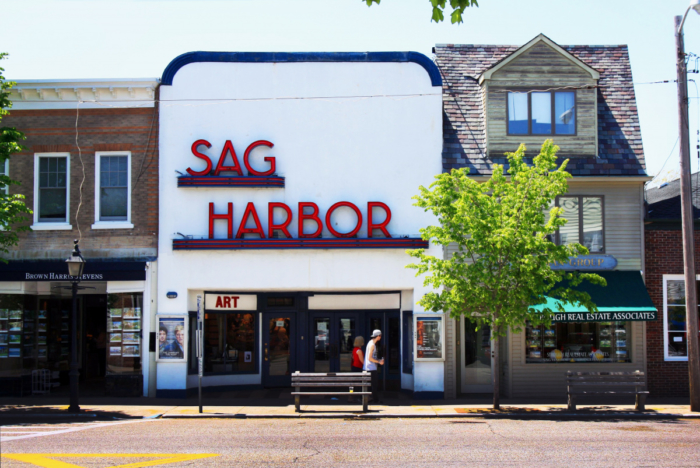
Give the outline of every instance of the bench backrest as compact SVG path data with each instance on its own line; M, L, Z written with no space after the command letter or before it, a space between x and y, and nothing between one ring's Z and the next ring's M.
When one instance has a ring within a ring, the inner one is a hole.
M369 372L353 373L304 373L296 372L292 374L292 386L303 386L306 384L330 384L334 386L346 384L362 386L362 384L369 386L371 382L371 376Z
M646 386L646 382L645 373L640 371L630 372L577 372L567 371L567 386L611 386L615 387L626 386L642 387Z

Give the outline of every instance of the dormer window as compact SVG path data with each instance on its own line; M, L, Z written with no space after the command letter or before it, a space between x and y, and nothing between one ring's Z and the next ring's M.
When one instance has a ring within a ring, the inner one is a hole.
M507 91L508 135L576 135L576 95L574 91Z

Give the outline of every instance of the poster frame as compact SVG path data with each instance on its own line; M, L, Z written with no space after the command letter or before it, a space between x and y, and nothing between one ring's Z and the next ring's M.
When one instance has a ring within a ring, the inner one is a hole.
M186 363L188 360L189 328L189 319L188 315L178 314L156 314L156 325L155 329L156 333L156 350L155 355L157 362L168 363ZM183 358L180 359L176 358L161 358L158 348L158 333L160 328L161 320L173 320L171 319L183 320L184 332Z
M443 313L414 313L412 318L414 327L413 328L413 333L414 337L413 342L413 346L414 362L445 362L445 331L447 315ZM418 357L418 321L426 321L426 319L432 319L441 323L440 332L440 342L441 358L432 358Z

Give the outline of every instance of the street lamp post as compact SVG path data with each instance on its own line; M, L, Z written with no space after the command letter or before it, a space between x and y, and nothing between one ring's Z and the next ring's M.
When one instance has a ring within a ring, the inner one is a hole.
M78 246L78 240L75 240L72 255L66 261L69 274L72 278L72 331L71 346L70 381L70 405L68 409L69 413L78 413L80 409L78 401L79 383L78 344L78 327L77 298L78 284L82 276L85 263Z
M691 8L700 14L700 0L692 0L683 17L678 16L674 17L674 26L676 45L677 89L678 87L680 146L680 179L682 218L682 231L684 262L685 297L688 344L687 350L688 354L690 405L690 411L700 412L700 357L698 345L698 310L696 288L695 257L694 252L694 231L693 208L691 197L691 180L689 138L687 75L686 57L684 52L683 27L686 18Z

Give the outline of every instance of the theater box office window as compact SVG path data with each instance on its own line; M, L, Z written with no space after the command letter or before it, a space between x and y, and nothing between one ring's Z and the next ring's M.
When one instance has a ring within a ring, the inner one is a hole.
M173 104L162 108L160 118L160 158L159 241L159 313L188 318L190 331L196 328L197 295L203 297L204 331L203 387L232 388L289 387L293 371L349 372L355 339L368 341L373 329L383 330L379 350L385 358L382 384L387 390L443 393L443 374L433 362L413 361L413 314L423 312L415 302L428 291L406 266L411 260L405 249L424 248L439 256L440 246L432 246L418 237L421 228L433 223L432 215L412 206L411 197L441 171L442 80L432 60L413 52L366 53L219 53L194 52L177 57L164 71L160 96ZM190 344L186 362L157 361L157 395L182 396L197 390L198 371L194 348ZM211 103L204 107L185 104L199 101Z

